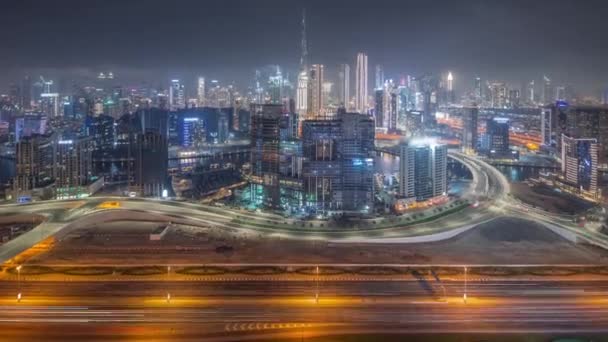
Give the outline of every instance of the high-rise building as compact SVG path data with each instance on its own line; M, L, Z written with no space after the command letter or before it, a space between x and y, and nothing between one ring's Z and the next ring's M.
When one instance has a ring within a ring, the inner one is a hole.
M339 105L346 110L350 110L350 68L349 64L341 64L339 67Z
M325 117L325 99L323 90L324 74L324 66L319 64L313 64L311 67L309 76L308 109L308 119L319 119Z
M53 165L54 167L53 156L54 141L51 136L37 135L22 138L15 146L15 176L13 180L13 189L15 193L20 194L41 186L48 185L53 179Z
M280 130L282 115L282 105L269 104L261 105L251 105L251 187L252 201L271 208L280 208Z
M552 124L554 129L553 137L561 137L562 134L575 139L596 139L598 144L599 154L599 163L605 166L608 162L608 108L601 106L571 106L564 102L559 102L551 108L555 111L552 116L553 120ZM561 139L558 139L558 151L562 150L561 145Z
M92 136L84 138L59 138L55 141L54 166L53 171L55 182L57 199L77 198L88 192L84 188L89 182L92 176L93 165L92 154L94 148Z
M486 145L484 148L490 157L495 158L510 158L512 154L509 148L509 120L506 118L495 117L487 120L486 125L485 139Z
M463 152L468 153L473 153L477 150L478 136L478 107L470 107L468 108L463 108L463 114L462 121L463 125L462 142L462 148Z
M373 157L374 135L374 121L366 114L340 112L337 119L329 120L310 120L304 121L303 137L303 187L305 206L314 212L323 214L350 213L369 213L373 208L373 178L374 162Z
M197 106L200 107L204 107L205 105L206 96L205 89L205 78L203 77L198 77L197 88Z
M535 96L535 81L533 80L531 80L528 86L528 90L527 97L528 101L530 104L534 104L536 99Z
M599 147L596 139L588 138L572 138L565 135L561 135L562 145L562 163L561 167L566 183L575 187L582 192L588 193L594 198L599 197L598 183Z
M382 65L376 65L375 68L375 85L374 89L382 89L384 86L385 80L384 71Z
M357 58L355 78L356 84L355 91L356 89L355 98L355 110L360 113L366 114L368 109L368 56L364 53L358 53Z
M185 108L186 105L184 89L184 85L180 83L180 80L174 78L171 82L169 90L169 103L170 109L174 111L176 110Z
M406 199L414 199L417 201L422 201L430 199L434 197L447 195L447 145L438 145L431 141L427 141L423 140L419 141L414 140L400 146L400 165L399 170L400 188L399 192L400 196Z
M455 96L453 86L453 76L451 72L448 72L447 79L447 102L450 103L454 103L455 101Z
M509 89L508 91L507 85L503 82L495 82L490 85L491 99L491 108L506 108L508 103Z
M508 107L511 108L518 108L520 105L520 90L516 89L510 89L508 95Z
M483 98L482 87L482 82L480 77L476 77L475 81L474 90L474 97L477 104L481 104L481 102Z
M342 194L342 211L349 213L363 213L368 214L372 212L374 207L374 152L375 130L373 120L367 115L355 113L340 113L338 119L341 124L342 137L339 143L339 149L342 168L341 172L342 178L341 190Z
M546 147L550 147L555 145L553 134L553 116L552 118L554 112L551 107L541 107L541 144Z
M183 147L194 148L198 148L205 142L206 138L204 123L199 117L195 116L187 116L183 115L185 116L180 117L180 122L178 127L180 144Z
M543 85L541 97L541 103L544 104L548 104L552 102L553 102L553 92L551 86L551 81L545 74L543 77Z
M154 131L146 132L131 134L131 141L129 145L129 156L130 162L129 166L131 169L129 173L129 187L130 191L135 192L140 196L149 196L160 197L167 188L168 180L168 146L166 136Z

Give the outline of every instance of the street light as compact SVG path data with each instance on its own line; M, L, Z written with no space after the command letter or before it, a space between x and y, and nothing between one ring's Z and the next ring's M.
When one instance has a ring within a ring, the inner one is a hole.
M171 295L168 289L167 287L167 290L166 301L169 305L171 299ZM171 267L169 266L167 266L167 285L169 284L169 280Z
M467 304L467 272L468 270L466 266L464 268L465 282L464 287L464 291L463 298L464 304Z
M20 302L21 298L20 280L20 275L21 265L18 265L16 268L16 269L18 273L18 287L17 302Z
M319 302L319 268L320 267L316 266L316 272L315 270L316 276L316 281L315 298L315 303L318 304Z

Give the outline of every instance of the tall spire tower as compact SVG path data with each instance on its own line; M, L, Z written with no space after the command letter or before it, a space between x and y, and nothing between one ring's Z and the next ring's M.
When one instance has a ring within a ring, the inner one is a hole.
M308 47L306 33L306 12L305 7L302 12L302 20L301 24L302 28L301 37L301 52L300 67L301 71L307 69L308 65Z
M301 48L300 71L298 75L298 79L296 93L296 112L298 116L299 125L298 130L300 136L301 133L302 121L305 119L308 111L309 83L308 71L308 51L306 35L306 16L305 9L303 9L302 16L302 35Z

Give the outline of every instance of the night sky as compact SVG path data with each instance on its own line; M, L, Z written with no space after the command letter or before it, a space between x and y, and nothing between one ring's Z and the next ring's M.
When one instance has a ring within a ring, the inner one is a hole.
M367 51L370 61L370 72L376 63L384 64L388 76L453 71L456 76L456 86L469 86L476 75L489 79L503 79L519 86L523 79L540 79L545 72L558 83L568 81L587 93L595 91L608 81L608 25L608 2L600 0L501 0L424 0L313 1L147 0L50 0L4 1L2 6L0 62L1 81L3 85L26 72L64 73L74 75L87 75L110 69L126 79L157 81L199 72L211 78L240 83L252 78L254 68L269 64L278 64L296 70L299 59L300 23L301 10L304 6L308 12L310 62L325 64L329 70L339 63L354 63L356 51Z

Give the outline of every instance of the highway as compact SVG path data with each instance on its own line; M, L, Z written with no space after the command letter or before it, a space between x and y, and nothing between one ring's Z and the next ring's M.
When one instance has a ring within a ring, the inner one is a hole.
M21 284L22 301L17 303L14 294L18 285L14 282L0 282L0 337L25 340L39 338L62 340L102 339L108 332L143 337L161 329L175 338L227 341L296 334L310 336L334 333L459 333L463 332L506 333L560 332L565 333L608 333L608 281L512 281L470 282L466 283L467 303L462 300L466 285L461 281L421 281L385 282L371 281L351 282L226 282L222 283L136 282L101 283L97 282L34 282ZM20 324L28 324L28 329L13 329ZM127 324L137 330L120 330ZM171 293L171 301L166 300L166 293Z

